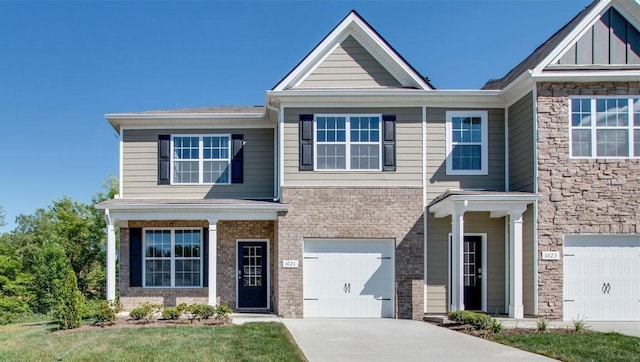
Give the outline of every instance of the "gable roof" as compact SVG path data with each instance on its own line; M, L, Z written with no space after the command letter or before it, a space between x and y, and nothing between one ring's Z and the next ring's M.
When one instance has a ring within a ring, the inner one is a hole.
M598 0L596 0L586 7L571 20L536 49L527 57L512 69L503 77L499 79L491 79L480 89L491 90L502 89L512 82L528 69L533 69L549 55L589 14L598 3Z
M435 88L425 79L374 29L353 9L341 22L337 25L284 77L273 87L271 91L279 91L293 88L302 82L313 72L341 41L350 36L360 43L404 88L413 88L423 90L431 90Z

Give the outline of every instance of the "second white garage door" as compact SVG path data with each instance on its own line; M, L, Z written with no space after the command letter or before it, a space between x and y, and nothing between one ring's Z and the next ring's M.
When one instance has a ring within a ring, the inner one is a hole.
M586 319L588 321L640 321L640 236L634 235L566 235L564 242L564 281L563 292L564 320Z
M328 239L304 239L303 283L304 305L304 317L394 317L394 254L395 246L392 240Z

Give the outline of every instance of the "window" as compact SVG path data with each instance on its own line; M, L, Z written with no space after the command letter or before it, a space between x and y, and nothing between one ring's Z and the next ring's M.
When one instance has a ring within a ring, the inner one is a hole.
M570 99L570 123L571 157L578 158L594 158L598 157L619 158L640 157L640 98L616 97L587 98L578 97Z
M230 160L231 139L230 135L215 135L193 136L181 135L172 137L172 184L230 184Z
M201 231L188 229L145 229L144 234L144 287L202 287L202 255Z
M315 115L315 156L315 170L368 170L381 171L381 115Z
M447 141L446 150L447 157L446 159L447 175L487 175L488 159L488 135L487 128L488 116L486 111L450 111L446 113L446 137Z

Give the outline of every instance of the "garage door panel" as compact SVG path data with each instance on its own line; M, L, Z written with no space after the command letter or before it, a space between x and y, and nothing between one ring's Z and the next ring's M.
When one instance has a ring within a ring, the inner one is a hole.
M640 236L630 235L566 235L565 239L564 254L564 281L563 285L564 313L564 319L569 320L579 318L586 318L590 320L640 320Z
M304 317L393 317L394 282L393 277L393 262L394 244L392 240L363 240L344 239L340 240L305 240L304 249L303 281L304 301Z

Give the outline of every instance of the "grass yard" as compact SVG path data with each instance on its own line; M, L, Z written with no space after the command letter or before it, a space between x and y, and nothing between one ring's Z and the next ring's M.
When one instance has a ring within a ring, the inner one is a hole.
M508 335L497 335L492 338L494 341L521 349L564 361L635 361L640 361L640 338L622 335L617 333L600 333L596 332L580 333L537 333L533 331L529 333Z
M36 323L34 324L14 324L0 327L0 361L50 361L54 360L73 361L205 361L305 361L303 354L292 340L286 328L280 323L249 323L238 326L175 326L124 328L110 328L75 331L56 331L57 323Z

